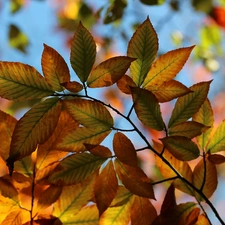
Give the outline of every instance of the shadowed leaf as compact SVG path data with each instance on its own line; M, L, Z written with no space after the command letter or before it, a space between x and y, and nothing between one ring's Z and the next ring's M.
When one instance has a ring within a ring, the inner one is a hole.
M75 81L73 81L69 82L61 83L61 85L71 92L75 93L79 92L83 89L83 85Z
M175 189L173 184L171 184L166 193L166 195L164 199L163 203L161 207L161 211L160 212L161 214L165 212L171 208L176 206L177 204L176 202Z
M131 87L137 87L133 80L132 79L132 78L127 75L124 75L121 79L117 81L117 85L120 90L124 93L127 94L131 94L130 86Z
M88 144L84 144L84 145L86 148L92 155L101 157L102 158L108 158L112 156L112 153L109 148L101 145L94 145Z
M225 156L217 154L212 154L208 155L208 160L214 164L221 164L225 162Z

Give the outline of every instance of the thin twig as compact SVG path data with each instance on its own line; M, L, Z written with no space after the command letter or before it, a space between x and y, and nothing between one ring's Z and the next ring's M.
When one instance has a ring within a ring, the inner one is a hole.
M165 179L155 182L154 182L150 184L154 185L162 183L169 181L174 180L178 178L178 176L174 176L176 177L173 177Z

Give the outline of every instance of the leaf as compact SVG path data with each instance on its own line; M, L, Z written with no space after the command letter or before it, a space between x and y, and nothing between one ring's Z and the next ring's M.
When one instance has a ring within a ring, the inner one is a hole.
M208 159L211 163L216 164L221 164L225 162L225 156L217 154L210 154L209 156L208 154Z
M139 88L131 88L133 101L134 103L134 108L137 115L140 121L145 125L156 130L160 131L164 129L164 124L161 113L160 108L160 106L157 99L150 91Z
M99 212L99 216L101 216L104 211L109 207L112 201L116 195L118 187L118 183L115 171L113 165L112 161L110 160L106 166L103 169L101 173L98 177L95 184L94 193L95 198L96 202Z
M22 159L18 161L16 161L14 167L15 171L29 177L30 176L33 174L34 165L33 164L32 159L30 154L29 156L25 157Z
M94 40L92 36L88 30L83 26L81 22L80 22L78 26L72 41L71 51L70 60L71 65L73 69L83 84L87 79L91 71L95 61L96 53L96 45Z
M104 139L105 137L109 135L110 131L107 129L105 130L93 128L79 127L75 127L73 131L67 132L69 131L64 131L59 137L52 148L64 151L80 152L85 151L86 148L85 148L84 144L90 144L97 145L101 143Z
M109 148L101 145L94 145L88 144L84 144L84 145L86 148L92 155L101 157L102 158L110 158L112 155L112 153Z
M53 90L60 92L64 90L64 89L61 85L61 83L69 82L70 80L70 76L69 69L64 59L63 58L56 50L45 44L44 45L44 49L41 60L42 67L43 73L47 82L51 86Z
M145 174L141 168L137 167L127 166L129 165L124 164L117 159L116 158L115 163L116 171L121 181L128 190L134 194L139 195L137 196L148 198L155 199L154 194L154 192L150 181L146 174Z
M40 103L31 108L17 123L13 133L11 145L10 150L10 155L7 161L9 165L14 162L27 156L33 152L37 148L37 144L41 144L45 142L51 135L56 127L61 110L61 101L57 98L50 98Z
M189 88L192 92L184 96L178 98L178 99L172 112L171 118L170 118L168 126L169 128L187 120L191 117L198 111L205 100L207 96L209 90L209 86L211 82L212 81L209 81L205 82L201 82L196 84Z
M61 195L62 191L62 187L54 185L50 185L49 187L42 192L38 200L37 206L38 210L38 211L44 208L46 208L53 204L55 202L56 202L60 195Z
M101 104L101 103L94 101L83 99L74 99L72 100L66 100L63 102L66 109L74 119L75 120L79 123L86 127L94 127L105 129L113 127L113 119L106 107Z
M156 85L152 86L147 87L149 88L144 88L150 91L155 95L159 102L167 102L179 97L183 96L191 92L190 89L181 83L175 80L171 80L167 82L166 82L159 86Z
M51 88L45 80L39 73L36 69L28 65L16 62L0 62L0 85L1 87L0 92L0 96L9 100L20 101L35 99L40 99L44 97L49 96L53 94L53 90Z
M162 203L160 214L161 214L167 211L171 208L175 207L177 204L176 202L175 189L173 184L171 184L166 193L166 195L163 201L163 205Z
M190 225L195 224L196 224L196 223L198 219L198 217L200 213L200 208L194 208L190 213L188 216L187 221L186 219L186 224Z
M123 163L130 166L134 166L134 167L138 166L138 162L137 155L136 151L132 143L129 138L126 137L123 133L119 132L118 132L116 133L115 133L113 141L113 148L116 155L119 160Z
M152 65L143 83L143 88L150 90L151 86L160 86L169 81L173 79L180 71L189 57L192 50L193 50L194 46L189 46L191 47L182 48L170 51L165 54L161 55Z
M12 183L11 183L7 180L2 177L0 177L0 189L1 195L7 198L9 198L16 202L20 201L18 199L18 192L16 188L14 187Z
M148 17L138 28L134 34L133 35L128 45L127 56L134 58L138 58L131 65L130 69L131 73L131 76L133 80L137 86L141 86L152 64L156 57L158 49L158 38L156 33Z
M148 5L160 5L164 3L166 1L164 0L140 0L141 3Z
M201 148L201 149L205 149L207 143L208 143L210 136L211 133L213 128L214 121L213 112L210 102L207 97L207 99L204 102L199 110L193 117L193 121L199 122L207 127L211 127L211 128L202 133L200 136L196 137L196 139L198 143Z
M109 59L101 63L93 70L91 74L88 78L87 83L88 87L94 88L111 86L112 85L122 78L122 76L124 76L126 71L127 71L130 66L131 62L135 60L136 59L125 56L118 56Z
M210 140L207 146L205 147L207 147L207 151L210 151L210 153L215 153L220 151L224 151L225 149L225 120L222 121L222 122L217 128L214 134L213 133L213 137Z
M203 124L193 121L186 121L188 122L184 122L170 128L169 131L169 135L172 136L183 136L188 138L191 139L197 136L202 134L206 129L207 131L207 126L206 128Z
M210 224L207 218L204 214L200 214L202 215L199 215L198 220L195 224L196 225L210 225Z
M44 167L45 168L39 169L37 170L35 178L36 182L45 182L45 180L47 184L49 184L48 180L47 180L50 175L54 170L59 163L60 162L54 162L50 164L49 165Z
M133 203L131 209L131 224L134 225L141 225L139 224L147 225L151 225L154 219L156 218L157 214L156 210L152 204L148 199L133 195L133 200L134 198Z
M79 83L75 81L73 81L69 82L61 83L61 85L71 92L75 93L80 92L83 88L82 84Z
M63 159L56 167L52 173L49 177L49 182L50 182L57 185L69 185L78 183L82 181L99 168L106 160L106 159L99 157L91 155L93 154L85 153L78 153L76 154L70 155Z
M117 81L117 86L120 90L121 91L126 94L131 94L130 86L131 87L137 87L133 80L132 79L132 78L127 75L124 75L121 79Z
M9 155L11 139L12 134L16 124L17 120L12 116L0 110L0 139L1 143L0 148L0 156L5 160Z
M169 136L171 137L167 137L160 139L166 148L167 149L169 150L171 154L177 158L178 160L187 161L192 160L198 158L198 157L200 153L197 145L189 139L185 137L179 136Z
M197 165L195 167L193 173L193 185L197 188L201 190L207 198L210 198L216 189L217 187L218 180L217 176L217 172L215 164L211 163L206 157L204 161L204 159L201 159ZM195 196L200 200L204 200L196 193Z
M18 211L14 211L10 212L2 222L1 225L21 225L22 223L22 214L20 210L16 210Z

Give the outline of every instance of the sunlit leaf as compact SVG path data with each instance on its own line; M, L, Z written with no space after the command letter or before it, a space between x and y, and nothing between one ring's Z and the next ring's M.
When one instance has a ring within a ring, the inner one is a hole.
M194 46L189 47L177 49L172 51L170 51L165 54L160 56L152 65L145 79L143 84L143 88L151 90L151 86L160 86L166 82L167 82L173 79L180 71L189 57L192 50L193 50Z
M133 101L134 103L134 108L137 115L139 119L144 125L149 126L149 127L159 131L164 129L164 124L161 113L160 108L160 106L156 97L150 91L139 88L131 88Z
M64 59L63 58L56 50L45 44L44 45L44 50L43 52L41 61L43 73L47 82L51 86L53 90L61 92L64 88L60 85L63 83L71 81L70 80L70 76L69 69Z
M1 87L0 92L0 96L9 100L21 101L26 100L35 99L39 99L53 94L53 90L51 88L48 84L36 69L28 65L20 63L14 62L0 62L0 83Z
M186 121L188 122L184 122L170 128L169 131L169 135L172 136L183 136L188 138L191 139L201 134L206 130L207 130L207 126L206 128L203 124L193 121Z
M171 136L167 137L160 139L166 148L167 149L169 150L171 154L177 158L178 160L187 161L195 159L199 156L200 153L197 145L188 138L180 136Z
M209 86L211 82L212 81L208 81L206 82L201 82L194 85L190 87L190 91L194 91L184 96L178 98L178 99L172 112L171 118L170 118L168 126L169 128L187 120L191 117L198 111L205 100L207 96L209 90Z
M35 178L36 182L44 182L42 181L46 180L46 183L49 184L49 182L47 180L50 174L53 174L51 173L55 170L56 166L60 163L59 162L55 162L50 164L49 165L44 167L45 168L39 169L38 169L35 175Z
M127 75L124 75L121 79L117 81L117 85L120 90L124 93L127 94L131 94L130 86L131 87L136 87L136 85L132 79L132 78Z
M146 87L145 89L149 90L155 95L159 102L167 102L179 97L183 96L191 92L190 89L181 83L175 80L171 80L167 82L166 82L159 86L155 85Z
M64 101L64 105L66 109L76 121L86 127L96 127L104 129L108 128L109 130L113 125L113 119L106 107L101 104L101 103L94 101L83 99L75 99L71 100L66 100Z
M80 22L78 26L72 41L70 60L70 62L72 67L81 81L82 83L86 81L91 71L95 61L96 53L96 45L94 40L92 36L88 30L83 26L81 22Z
M193 120L202 124L206 126L207 127L211 127L211 128L202 133L200 136L196 137L196 139L199 145L202 149L204 149L209 140L211 132L212 132L214 122L213 111L209 100L207 99L206 99L197 113L193 116Z
M163 205L162 203L160 214L161 213L165 212L171 208L176 206L177 204L176 202L175 189L173 184L171 184L166 193L165 197L163 201Z
M118 132L116 133L115 133L113 141L113 149L118 159L123 163L127 165L134 166L138 166L138 163L137 154L133 144L132 143L129 138L127 138L123 133L119 132Z
M61 101L57 98L50 98L36 105L29 110L17 123L13 133L11 145L10 150L10 155L7 161L9 165L17 160L21 159L27 156L33 152L37 148L37 144L41 144L45 142L52 134L57 124L60 115L61 109Z
M94 192L94 194L96 202L99 212L99 216L109 207L112 201L116 195L118 186L118 183L115 171L113 165L112 161L109 161L107 165L104 168L101 173L98 177L96 181Z
M164 0L140 0L141 3L148 5L160 5L164 3L166 1Z
M86 148L92 155L97 156L104 158L108 158L112 156L112 153L109 148L101 145L94 145L88 144L84 144L84 145Z
M150 198L155 199L154 194L154 192L150 181L146 174L145 174L141 168L137 167L127 166L129 165L124 164L118 160L116 158L115 163L116 171L121 181L128 190L134 194L135 194L141 197Z
M132 58L136 58L136 60L132 63L130 68L131 74L131 76L137 86L141 86L152 64L156 57L158 49L158 38L156 33L148 17L138 28L134 34L133 35L128 45L127 55Z
M27 156L20 160L15 162L14 166L14 170L19 173L23 174L27 176L31 176L33 174L33 170L34 168L31 156Z
M124 76L126 71L127 71L130 66L131 62L135 60L136 59L125 56L118 56L109 59L101 63L93 70L91 74L88 78L87 83L88 87L94 88L111 86L112 85L122 78L122 76Z
M198 220L195 224L196 225L210 225L210 224L207 218L204 214L200 214L202 215L199 215Z
M48 180L52 183L59 185L69 185L78 183L82 181L99 168L106 160L106 159L99 157L91 155L93 154L85 153L78 153L69 156L65 158L59 163L50 176Z
M131 208L131 224L134 225L141 225L139 224L151 225L154 219L156 218L157 214L156 210L152 204L149 199L144 198L137 196L133 196L133 204Z
M16 211L13 211L8 214L1 224L2 225L21 225L22 223L22 214L20 210Z
M225 156L217 154L212 154L208 155L208 160L214 164L221 164L225 162Z
M206 157L205 160L203 159L202 158L196 166L193 172L193 185L197 188L201 190L207 198L210 198L216 189L217 187L218 180L217 176L217 172L215 164L211 163ZM196 197L200 200L204 200L196 193Z
M191 225L191 224L195 224L197 222L199 214L200 214L200 208L194 208L190 213L188 216L187 221L186 219L186 224Z
M213 135L213 136L210 140L207 146L207 150L211 152L209 153L215 153L220 151L224 151L225 149L225 120L221 122L221 123L217 128L214 134Z
M73 81L69 82L61 83L61 85L71 92L75 93L80 92L83 88L83 86L79 83L75 81Z
M67 132L69 131L64 131L59 137L52 148L59 150L66 151L80 152L85 151L85 148L84 143L87 144L99 145L104 139L111 131L108 130L108 128L105 130L94 128L79 127L75 127L73 131Z

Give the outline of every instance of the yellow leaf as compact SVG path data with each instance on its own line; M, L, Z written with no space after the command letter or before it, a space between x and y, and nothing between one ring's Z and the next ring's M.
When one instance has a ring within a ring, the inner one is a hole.
M1 224L2 225L21 225L22 223L22 215L21 211L12 211L14 212L10 212L6 217Z
M124 204L129 201L130 201L130 199L133 195L130 191L123 186L119 185L121 186L118 186L117 192L115 197L112 202L110 206L112 207L119 206L123 205Z
M204 214L200 214L202 215L199 215L197 222L196 221L195 225L210 225L210 224L207 218Z

